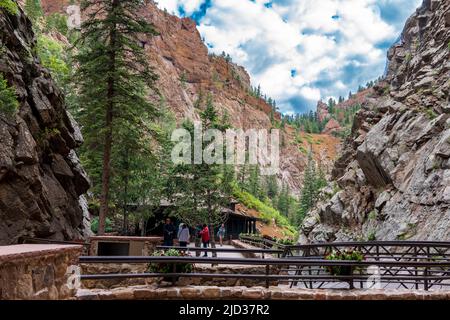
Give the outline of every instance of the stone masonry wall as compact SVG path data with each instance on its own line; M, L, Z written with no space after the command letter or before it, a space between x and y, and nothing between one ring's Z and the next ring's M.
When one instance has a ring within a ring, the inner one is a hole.
M78 259L82 251L82 246L52 245L15 245L0 247L0 300L17 300L68 299L73 298L76 292L69 284L68 266L78 265Z
M255 286L265 286L265 280L230 278L213 278L209 279L189 277L182 277L176 282L176 286L204 285L203 286L244 286L248 287ZM107 289L131 286L136 285L140 285L161 284L161 278L131 278L127 279L112 279L86 280L82 281L82 287L86 289ZM127 264L81 264L82 274L134 273L145 273L148 269L148 264L144 263L134 264ZM196 265L193 272L197 273L228 274L265 274L265 266L241 266L237 265L229 266L218 266L212 267L209 265ZM276 285L278 281L271 281L270 285ZM270 271L273 274L277 273L276 269Z
M221 299L232 300L241 299L248 300L446 300L450 299L450 291L442 291L428 292L424 291L380 290L353 290L291 289L287 287L269 287L271 288L257 287L250 288L244 287L191 286L181 287L159 288L155 286L135 286L137 287L120 288L109 290L90 290L82 289L77 292L77 299L82 300L178 300L217 300Z

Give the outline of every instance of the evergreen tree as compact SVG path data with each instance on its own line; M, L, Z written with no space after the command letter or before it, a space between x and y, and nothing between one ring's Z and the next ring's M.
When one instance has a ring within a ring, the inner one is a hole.
M157 77L150 67L140 37L156 34L153 26L141 18L139 14L145 2L138 0L114 0L108 1L84 0L81 5L82 13L86 18L81 27L81 35L77 45L81 48L76 58L79 65L76 81L80 98L79 103L84 107L80 114L85 138L84 157L87 161L86 165L94 183L94 192L100 193L100 208L98 233L103 234L105 230L105 220L108 215L111 195L111 175L115 170L119 156L130 154L136 156L146 148L142 143L145 139L132 140L149 134L147 124L156 115L156 109L148 100L149 91L155 91L154 85ZM101 191L97 188L101 184Z
M290 200L289 193L289 189L287 185L285 184L283 184L282 189L279 195L278 200L277 207L278 211L287 217L289 214Z
M266 191L267 195L268 198L273 200L277 197L278 193L278 186L277 179L275 175L271 175L266 178L267 192Z
M30 19L32 22L34 27L38 27L38 20L42 18L44 16L43 11L40 0L26 0L24 9L27 15Z
M194 145L191 145L192 164L188 163L178 164L173 167L170 179L170 193L175 209L175 214L182 220L193 226L206 223L210 226L211 238L212 245L214 248L214 228L223 222L226 216L222 214L222 208L228 205L231 197L231 183L234 177L234 170L229 166L215 163L209 164L204 161L200 164L193 164ZM205 110L200 114L202 122L202 127L204 131L211 129L217 129L223 132L229 127L224 118L220 119L213 105L211 97L209 97ZM193 137L194 132L194 124L188 120L182 125ZM202 138L202 150L206 150L208 145Z
M298 225L302 222L305 216L308 212L314 205L316 203L318 194L321 188L322 188L326 185L326 181L322 170L320 169L318 175L316 169L316 164L313 157L312 148L311 148L308 154L308 161L306 169L304 173L304 181L300 199L296 222Z

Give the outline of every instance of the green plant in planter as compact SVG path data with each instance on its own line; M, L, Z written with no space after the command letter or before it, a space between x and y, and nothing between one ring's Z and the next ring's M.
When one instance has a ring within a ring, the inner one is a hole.
M354 261L359 262L365 260L364 255L360 251L354 250L347 250L339 252L334 251L325 257L326 260L339 261ZM350 266L328 266L327 268L330 274L339 276L340 275L342 276L347 275L351 275L354 267Z
M173 263L161 262L163 263L151 263L148 268L149 273L173 273ZM170 249L166 251L155 251L152 256L170 256L179 257L188 256L188 254L183 251L179 251L175 249ZM193 270L193 263L176 263L175 269L176 273L191 273ZM174 277L164 277L163 279L166 281L171 281ZM175 278L178 280L178 277Z

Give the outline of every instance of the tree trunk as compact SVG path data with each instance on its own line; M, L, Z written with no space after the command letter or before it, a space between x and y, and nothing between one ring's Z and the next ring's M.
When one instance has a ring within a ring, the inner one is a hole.
M125 160L125 168L124 187L123 208L123 233L124 235L128 235L129 224L128 217L127 204L128 206L128 193L129 177L128 172L129 174L129 151L127 147L126 151Z
M106 118L106 124L107 130L105 138L105 142L103 158L102 183L102 190L100 202L99 223L98 234L102 236L105 232L106 217L108 216L109 206L109 198L110 180L111 158L112 134L112 107L110 103L108 106Z
M98 234L102 236L105 232L106 217L108 216L109 208L110 174L111 170L111 152L112 146L113 124L114 97L115 95L115 77L114 79L116 56L116 46L117 34L116 25L113 25L110 31L109 58L111 76L109 78L107 82L107 95L106 118L105 126L106 130L104 144L102 179L102 187L100 203L99 221ZM114 12L115 9L119 4L118 0L113 0L111 12Z

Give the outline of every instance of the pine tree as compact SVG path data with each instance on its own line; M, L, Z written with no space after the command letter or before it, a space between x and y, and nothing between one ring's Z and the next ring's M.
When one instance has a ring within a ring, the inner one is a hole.
M304 181L300 199L299 206L297 214L297 224L300 224L303 220L305 216L312 207L316 203L319 190L325 186L326 182L324 175L321 169L318 176L316 170L316 164L314 160L311 148L308 154L308 161L306 169L304 175Z
M38 20L42 18L44 15L42 7L41 2L40 0L26 0L24 9L27 15L30 19L36 28L38 24Z
M278 186L277 179L275 175L271 175L266 178L267 191L266 193L268 198L273 200L277 197L278 193Z
M277 207L278 211L287 217L289 214L290 200L289 193L289 189L287 185L285 184L283 184L282 189L279 195L278 200Z
M234 170L228 166L214 163L210 165L203 160L201 164L195 164L187 163L175 165L169 179L171 198L174 204L175 209L175 214L183 221L192 226L206 223L210 226L211 238L211 243L214 248L214 228L224 221L225 217L222 212L222 208L229 204L231 193L231 182L234 178ZM219 117L212 102L212 98L208 97L207 105L204 111L200 114L203 130L216 129L223 132L230 127L225 119ZM192 138L194 132L194 124L187 120L182 126L190 133ZM203 140L202 150L205 150L208 144ZM194 153L194 146L191 144L192 157Z
M88 159L86 166L90 172L94 183L94 192L100 193L99 235L105 232L105 220L108 215L111 195L111 176L117 164L118 155L129 153L136 157L145 147L140 143L130 141L149 133L145 125L156 115L156 109L148 100L149 91L155 91L154 85L157 77L150 67L140 37L157 34L154 27L140 17L139 13L145 2L138 0L114 0L108 1L86 0L81 3L82 13L86 18L81 27L81 35L77 45L80 49L76 57L79 67L77 71L76 80L80 97L79 102L83 109L80 113L85 139L85 159ZM97 189L101 183L101 192Z

